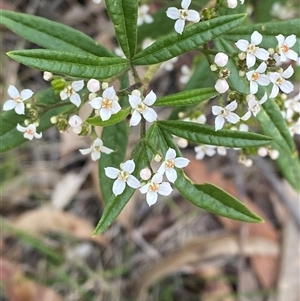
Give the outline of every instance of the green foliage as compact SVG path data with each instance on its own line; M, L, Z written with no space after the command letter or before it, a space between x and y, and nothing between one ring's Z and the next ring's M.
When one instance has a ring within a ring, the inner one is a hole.
M129 62L125 59L116 57L112 58L96 57L91 55L76 53L61 51L33 49L35 50L28 50L12 51L8 53L9 57L27 66L41 70L61 74L63 74L79 78L86 78L107 79L120 73L126 71L129 67Z

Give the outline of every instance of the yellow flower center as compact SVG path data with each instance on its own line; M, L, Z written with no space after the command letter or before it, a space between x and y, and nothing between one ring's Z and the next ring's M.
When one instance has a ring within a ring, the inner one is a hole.
M26 132L27 134L32 135L34 134L34 131L31 129L27 129Z
M174 168L175 164L174 165L174 160L170 159L166 161L165 164L166 168L170 169Z
M139 113L143 113L147 106L143 103L140 103L139 105L138 103L137 110Z
M159 188L159 184L157 183L151 183L149 186L149 190L153 192L157 192Z
M67 86L65 89L66 93L68 96L69 98L72 94L76 93L75 92L71 85Z
M112 101L109 99L104 99L102 103L102 108L111 109L112 107Z
M126 182L130 175L130 174L124 171L120 171L119 176L118 174L118 179L122 180Z
M258 72L254 72L252 75L252 79L253 81L257 81L259 77L259 73Z
M181 19L186 20L186 19L188 15L188 14L187 10L181 9L179 9L180 20Z
M254 46L256 45L250 44L249 44L247 48L247 52L251 54L254 54L258 48L259 47Z
M220 113L221 116L223 117L227 117L228 114L226 109L222 109Z
M279 77L276 81L277 85L282 85L284 83L285 79L283 77Z
M283 44L281 48L284 53L288 52L289 50L289 49L288 45L284 44L284 46Z
M13 100L17 103L22 103L23 101L21 97L20 96L16 96Z

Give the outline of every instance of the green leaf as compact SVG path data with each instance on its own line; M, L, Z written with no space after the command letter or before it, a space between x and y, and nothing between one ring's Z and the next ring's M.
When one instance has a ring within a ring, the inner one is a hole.
M31 15L4 10L0 10L0 16L1 14L0 22L18 35L31 42L45 48L56 50L92 54L98 56L110 57L114 56L111 52L88 36L81 32L65 25L39 17Z
M246 15L244 14L239 14L237 15L223 16L206 21L200 22L191 26L186 27L181 35L175 32L159 39L150 46L136 55L132 61L134 65L148 65L162 62L197 48L202 45L234 28L243 21Z
M137 42L137 26L138 4L138 0L106 0L106 7L110 18L114 25L116 36L121 47L126 57L130 59L134 56L136 48Z
M197 89L185 91L166 96L160 98L156 101L154 105L157 106L180 106L193 105L209 99L219 94L218 93L214 88L200 88L202 89Z
M13 111L9 111L5 112L2 112L0 116L1 121L0 124L0 152L6 151L18 146L25 142L29 139L24 138L22 133L16 129L17 123L22 124L27 117L24 115L18 115ZM65 103L67 105L60 107L51 109L45 113L41 114L40 124L37 128L37 132L43 132L54 125L49 121L51 117L70 111L74 109L74 105ZM54 104L61 102L60 97L54 93L52 89L47 89L42 91L35 94L34 95L37 104L41 103L49 105Z
M253 223L262 222L263 220L235 198L218 187L208 183L202 184L201 185L192 183L191 179L188 179L181 169L176 169L178 177L174 184L178 191L189 201L198 207L202 208L210 212L233 219ZM172 141L172 136L167 132L161 131L159 127L154 124L151 130L152 137L148 137L152 143L153 141L153 137L158 140L157 143L165 154L169 147L176 149L178 156L182 156Z
M86 120L87 123L92 125L95 126L100 126L105 127L110 126L119 122L123 120L129 115L131 108L129 107L125 109L120 111L117 113L112 115L110 119L106 121L103 121L100 116L91 117Z
M157 125L161 130L197 143L229 147L241 147L239 148L260 146L270 144L271 138L259 134L247 132L243 132L232 130L222 130L216 131L212 126L195 123L194 122L178 121L168 120L170 121L158 121Z
M48 50L43 50L36 49L32 50L28 50L12 51L8 53L8 56L21 63L30 67L45 71L67 75L79 78L87 78L106 79L125 71L129 68L129 61L122 58L108 58L110 57L102 58L78 53Z
M110 127L104 127L102 133L101 138L105 146L110 148L114 150L114 152L108 155L106 154L101 154L98 167L99 175L99 183L103 198L106 204L110 198L112 194L112 189L113 181L105 175L104 167L114 167L119 168L119 166L124 160L126 153L128 141L128 127L124 120Z
M101 218L98 224L95 229L94 234L95 235L99 234L108 228L120 213L132 196L136 189L130 188L127 184L124 191L121 195L117 196L111 196L105 208ZM132 157L136 165L135 170L133 173L134 176L139 177L140 170L146 166L148 162L146 154L147 152L147 148L144 142L142 140L135 148L133 152L135 153Z
M234 43L241 39L245 39L250 41L251 34L256 31L260 32L263 36L263 41L259 46L267 49L271 47L275 48L278 42L275 36L281 34L285 36L285 37L292 34L295 34L297 38L297 41L295 45L292 49L294 49L300 56L300 32L299 28L300 20L299 18L290 20L269 22L251 25L238 27L234 29L225 35L224 38L229 41Z

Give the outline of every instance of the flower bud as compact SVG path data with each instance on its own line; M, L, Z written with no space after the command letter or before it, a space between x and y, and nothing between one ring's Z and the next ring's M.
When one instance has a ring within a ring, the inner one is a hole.
M53 78L53 74L51 72L45 71L43 74L43 79L46 81L51 81Z
M212 71L214 72L218 70L217 66L214 64L210 65L211 72Z
M38 114L37 110L33 109L30 109L28 112L28 117L32 119L33 119L37 118Z
M57 122L57 116L53 116L50 118L50 122L53 124L56 124Z
M146 180L150 179L150 178L152 174L151 170L149 168L145 168L140 171L140 176L142 180Z
M233 8L237 7L237 0L227 0L227 4L228 8L234 9Z
M220 52L218 53L217 54L214 59L215 64L220 67L225 67L228 62L228 58L227 54Z
M229 86L226 80L224 79L218 79L215 85L215 88L217 92L221 93L221 94L226 92L229 88Z
M51 85L54 91L58 93L64 89L67 85L66 81L63 78L59 77L58 78L54 78L51 82Z
M104 90L108 88L109 87L109 83L105 82L103 82L102 85L102 89Z
M87 87L89 91L94 93L100 90L100 82L98 80L94 79L90 79L87 83Z
M57 127L60 132L64 132L67 129L68 125L68 121L64 118L59 118L57 122Z
M160 162L162 159L162 157L158 154L156 154L154 158L155 163L156 162Z
M238 54L238 58L241 60L245 60L246 58L246 54L243 52L242 52Z

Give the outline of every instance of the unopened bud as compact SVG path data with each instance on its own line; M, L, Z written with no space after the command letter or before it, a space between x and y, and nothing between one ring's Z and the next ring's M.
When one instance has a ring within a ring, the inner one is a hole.
M87 83L87 87L90 92L94 93L100 90L100 82L98 80L94 79L90 79Z
M33 119L37 118L38 114L37 110L33 109L30 109L28 112L28 117L32 119Z
M27 127L31 122L29 119L25 119L24 122L24 123Z
M269 48L268 51L270 55L273 55L275 52L274 48Z
M26 103L26 108L29 109L33 106L32 105L31 103Z
M156 154L154 158L154 161L157 162L161 162L162 158L159 154Z
M141 92L138 90L136 89L132 91L132 95L135 95L139 97L141 96Z
M60 78L55 78L51 81L51 85L54 91L58 93L63 90L66 86L67 84L65 80L63 78L59 77Z
M211 72L212 71L214 72L218 70L217 66L214 64L210 65Z
M43 74L43 79L46 81L51 81L53 78L53 74L51 72L45 71Z
M68 126L68 122L65 118L62 118L58 119L57 123L57 127L60 132L64 132L67 128Z
M220 67L225 67L228 62L228 55L224 53L220 52L218 53L217 53L214 59L215 64Z
M53 124L56 124L57 122L57 116L53 116L50 118L50 122Z
M98 96L97 93L90 93L88 97L89 99L90 100L91 100L97 97Z
M109 87L109 83L105 82L103 82L101 86L103 90L107 89Z
M245 60L246 58L246 54L243 52L242 52L238 54L239 59L241 60Z
M185 117L185 113L183 112L179 112L178 115L179 118L181 119Z
M140 171L140 176L142 180L146 180L150 179L150 178L152 174L151 170L149 168L145 168Z

